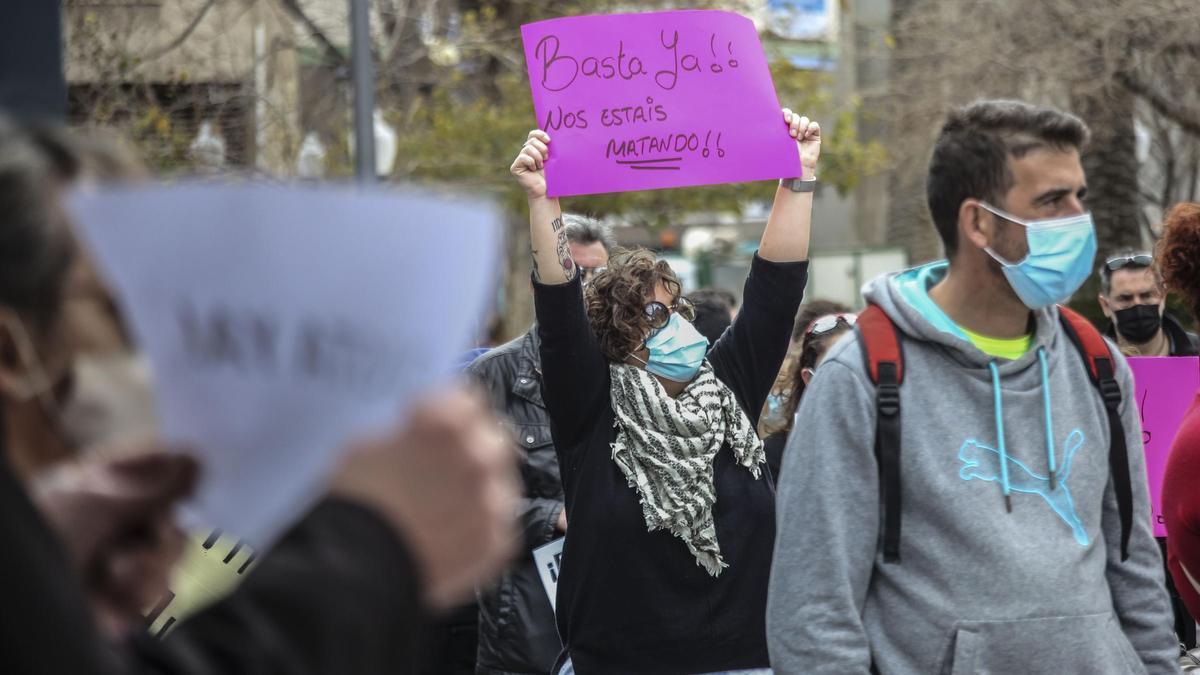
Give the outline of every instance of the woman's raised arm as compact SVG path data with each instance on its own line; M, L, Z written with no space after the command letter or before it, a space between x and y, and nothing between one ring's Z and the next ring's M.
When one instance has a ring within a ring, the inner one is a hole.
M529 201L531 246L534 273L540 283L554 285L569 281L576 275L576 268L570 252L559 199L548 197L544 169L544 164L548 156L549 135L540 130L529 131L526 143L511 166L510 171L525 190Z
M820 151L821 134L819 125L805 116L801 116L785 108L783 112L784 121L789 127L789 134L796 139L801 170L801 178L783 180L777 189L772 209L760 242L759 255L766 260L773 262L792 262L808 259L815 173Z
M564 484L580 462L572 453L579 439L602 408L609 389L609 370L588 320L575 264L570 253L559 200L547 197L544 170L550 137L541 130L530 131L526 142L510 169L529 198L531 243L535 281L534 294L544 401L550 416Z

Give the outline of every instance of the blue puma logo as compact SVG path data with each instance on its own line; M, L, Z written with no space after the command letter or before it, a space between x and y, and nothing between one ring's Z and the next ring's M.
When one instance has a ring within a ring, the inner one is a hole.
M1049 477L1036 473L1019 461L1008 456L1009 482L1011 491L1040 495L1060 517L1072 528L1075 540L1082 546L1088 546L1089 538L1076 512L1067 483L1073 458L1084 442L1084 434L1077 429L1069 434L1066 440L1057 478L1056 490L1050 491ZM958 457L964 464L959 471L960 478L964 480L980 479L985 481L1000 482L999 451L973 439L969 439L961 446Z

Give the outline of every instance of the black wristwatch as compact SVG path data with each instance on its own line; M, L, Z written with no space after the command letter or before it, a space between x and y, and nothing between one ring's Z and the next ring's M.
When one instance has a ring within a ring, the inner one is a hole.
M809 180L804 180L797 178L786 178L780 180L780 186L785 188L793 192L797 193L814 192L818 181L814 178Z

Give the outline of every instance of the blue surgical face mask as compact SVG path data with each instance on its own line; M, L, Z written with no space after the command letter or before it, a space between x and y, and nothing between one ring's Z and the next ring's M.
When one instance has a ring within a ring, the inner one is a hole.
M773 418L778 416L786 402L787 396L781 393L770 393L766 399L767 411L767 416Z
M667 325L646 339L645 345L649 352L648 359L644 361L646 370L651 373L675 382L686 383L694 379L699 371L707 352L708 340L689 322L676 313L672 313Z
M1067 217L1026 221L980 201L982 207L997 216L1023 226L1026 231L1028 254L1023 260L1015 263L1004 260L989 247L984 250L1003 266L1003 273L1020 300L1028 307L1035 310L1066 301L1088 278L1097 248L1094 225L1091 214L1087 212Z

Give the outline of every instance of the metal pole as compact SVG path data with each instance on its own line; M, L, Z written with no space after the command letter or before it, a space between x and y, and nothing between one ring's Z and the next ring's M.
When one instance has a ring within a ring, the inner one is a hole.
M355 144L356 175L360 183L372 183L376 180L375 165L375 149L373 115L375 106L374 97L374 77L370 43L368 0L350 0L351 34L352 78L354 93Z
M265 171L267 166L266 133L266 99L267 95L266 40L265 26L260 22L254 27L254 57L255 61L254 70L255 96L255 158L256 168L260 171Z

